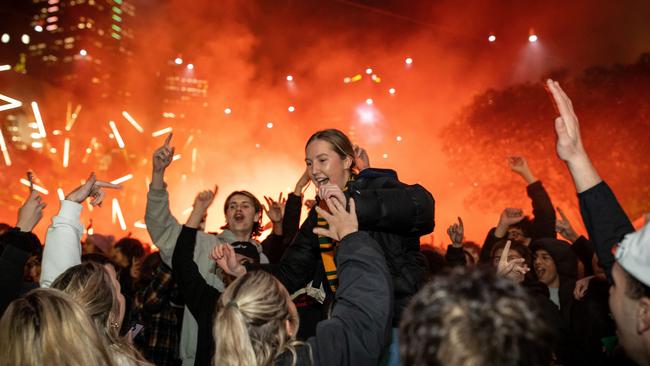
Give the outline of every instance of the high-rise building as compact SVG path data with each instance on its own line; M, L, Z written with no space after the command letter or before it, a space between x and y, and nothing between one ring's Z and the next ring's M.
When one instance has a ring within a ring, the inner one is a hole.
M1 71L7 71L6 68L9 67L15 71L24 73L28 46L32 40L34 31L29 27L31 11L31 5L29 1L13 0L0 1L0 63Z
M47 81L58 85L77 94L89 94L101 99L117 99L128 98L129 94L120 78L121 72L132 63L132 47L134 39L132 27L135 16L135 8L131 1L125 0L32 0L34 13L30 25L36 32L29 46L28 60L27 65L29 74L47 77Z
M207 106L208 86L208 81L198 76L193 64L184 62L182 58L178 57L169 61L167 66L159 76L162 92L161 98L163 111L162 118L169 119L182 120L187 118L191 119L202 114Z

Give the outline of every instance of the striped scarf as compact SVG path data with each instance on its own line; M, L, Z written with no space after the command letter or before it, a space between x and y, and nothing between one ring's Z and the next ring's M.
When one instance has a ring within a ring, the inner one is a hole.
M337 270L334 258L336 254L336 246L337 242L326 236L319 235L318 239L321 256L324 267L328 285L329 285L333 293L337 291L338 281ZM317 219L317 227L326 229L330 228L325 218L318 214ZM330 212L325 200L320 200L318 206L325 211ZM350 183L356 179L356 175L351 175L343 191L347 191Z

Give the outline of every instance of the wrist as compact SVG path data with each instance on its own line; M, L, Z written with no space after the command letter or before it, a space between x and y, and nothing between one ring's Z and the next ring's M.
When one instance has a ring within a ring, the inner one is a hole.
M494 232L494 236L498 238L502 238L506 235L508 227L507 225L502 225L504 224L499 223Z
M16 229L17 228L22 232L31 232L33 228L33 226L26 223L22 222L19 221L16 225Z

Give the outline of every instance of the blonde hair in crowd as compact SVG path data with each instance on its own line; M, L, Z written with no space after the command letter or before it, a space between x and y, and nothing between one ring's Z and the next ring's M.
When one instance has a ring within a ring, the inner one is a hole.
M295 334L298 330L299 322L298 318L289 311L291 299L287 291L282 284L269 273L262 271L252 271L239 278L230 285L220 297L213 331L215 339L216 347L213 365L236 366L264 366L273 364L276 357L286 351L292 352L293 360L292 365L296 365L297 357L295 347L304 344L295 340ZM288 334L285 324L288 319L293 326L294 334Z
M136 349L119 336L119 322L120 306L111 277L103 265L93 262L85 262L70 268L56 278L51 287L59 289L70 295L83 307L93 320L98 330L106 339L115 355L117 360L127 359L137 364L148 364Z
M110 366L114 365L110 353L104 340L97 330L87 313L68 295L58 290L52 289L36 289L11 303L0 320L0 366L37 365L67 365Z

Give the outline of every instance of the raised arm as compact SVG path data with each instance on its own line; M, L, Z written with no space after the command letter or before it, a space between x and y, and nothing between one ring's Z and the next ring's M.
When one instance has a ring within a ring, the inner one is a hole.
M552 95L560 116L555 119L555 129L557 136L556 150L559 158L565 162L573 179L578 194L582 217L599 260L607 275L611 280L611 270L615 259L611 251L612 247L622 240L624 235L634 231L632 224L623 210L611 189L601 179L590 160L582 144L579 123L571 101L557 82L549 79L546 86Z
M93 172L85 183L67 195L61 203L61 207L58 215L52 218L52 223L47 231L43 254L40 287L47 287L62 273L70 267L81 263L81 238L84 228L80 221L80 216L83 202L88 198L92 198L90 203L94 206L100 206L105 195L103 188L121 189L120 186L97 180Z

